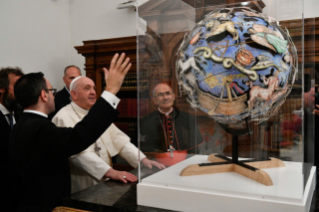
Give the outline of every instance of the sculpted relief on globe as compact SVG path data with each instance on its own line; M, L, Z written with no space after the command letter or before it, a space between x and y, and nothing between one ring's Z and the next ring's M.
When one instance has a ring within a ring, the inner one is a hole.
M274 19L244 6L239 8L226 8L218 9L205 16L185 37L177 53L176 70L176 75L181 92L187 93L188 100L192 107L200 109L216 120L222 123L235 123L249 117L253 120L265 120L275 113L285 100L286 96L290 93L297 71L297 52L287 30L283 30Z

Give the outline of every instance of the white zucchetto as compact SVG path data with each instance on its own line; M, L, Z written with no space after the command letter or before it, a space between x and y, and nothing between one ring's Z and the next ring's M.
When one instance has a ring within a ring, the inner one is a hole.
M75 78L74 78L70 84L70 90L71 92L74 88L75 82L79 79L83 77L84 76L79 76Z

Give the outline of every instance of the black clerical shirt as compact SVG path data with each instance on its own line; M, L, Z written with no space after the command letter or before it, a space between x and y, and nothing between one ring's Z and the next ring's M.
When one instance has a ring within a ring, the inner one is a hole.
M140 130L142 138L141 141L141 151L146 152L167 152L168 146L172 141L173 145L176 150L188 150L189 153L196 153L196 146L200 145L203 141L200 133L198 130L194 117L187 113L174 108L173 112L169 115L170 119L163 119L163 115L157 111L152 112L141 120L141 128Z

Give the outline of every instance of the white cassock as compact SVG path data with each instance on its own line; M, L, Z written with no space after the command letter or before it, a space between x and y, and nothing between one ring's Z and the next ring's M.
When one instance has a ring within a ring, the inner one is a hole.
M105 179L104 176L107 171L112 167L112 161L110 158L118 154L128 162L132 167L136 168L138 165L138 154L139 150L130 142L130 138L113 124L112 124L95 143L82 152L70 157L71 183L71 192L73 193L97 184ZM63 108L56 114L52 120L53 123L60 127L73 127L87 115L88 111L81 108L73 102ZM141 151L140 154L140 158L141 160L146 157Z

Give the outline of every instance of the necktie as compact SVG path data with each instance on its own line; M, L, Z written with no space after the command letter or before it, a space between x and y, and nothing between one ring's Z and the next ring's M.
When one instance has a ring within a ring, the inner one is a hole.
M6 115L9 119L9 124L12 131L13 128L13 118L12 114L8 114Z

